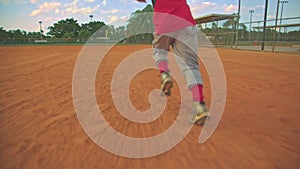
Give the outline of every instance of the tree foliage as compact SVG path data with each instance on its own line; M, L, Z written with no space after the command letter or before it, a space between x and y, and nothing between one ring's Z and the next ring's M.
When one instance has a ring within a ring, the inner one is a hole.
M154 27L152 18L153 16L153 8L151 5L147 5L144 9L135 11L131 14L130 18L126 27L127 30L126 31L128 37L127 40L130 43L152 43L153 37L152 33L154 32ZM150 32L148 33L143 33L145 32Z
M107 24L103 23L105 22L97 21L93 21L95 22L91 22L84 24L82 24L81 29L82 30L87 30L91 33L94 33Z
M52 36L56 38L77 38L79 34L80 29L80 25L76 22L78 21L73 19L73 18L69 18L65 20L61 20L57 22L59 23L54 23L54 25L48 27L49 31L47 34Z
M3 39L11 37L11 33L6 31L6 30L3 29L3 27L0 27L0 38Z
M85 23L80 26L76 20L72 18L67 18L69 19L61 20L59 21L52 26L48 27L49 30L48 35L50 35L54 38L77 39L76 40L82 41L86 41L92 35L101 28L106 25L104 22L100 21L95 21L87 23ZM105 34L103 32L102 34L98 34L101 36L105 36Z

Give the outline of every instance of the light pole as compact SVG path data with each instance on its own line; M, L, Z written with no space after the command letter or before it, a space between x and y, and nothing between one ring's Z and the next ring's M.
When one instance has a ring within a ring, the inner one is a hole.
M93 15L89 15L90 19L91 17L91 23L92 21Z
M251 39L251 33L252 25L251 27L252 21L252 15L254 12L254 10L249 10L250 16L250 25L249 38L249 42Z
M281 26L282 22L283 10L283 8L285 3L288 3L288 1L278 1L282 4L281 8L281 12L280 21L280 26ZM280 38L281 27L280 28L279 26L279 29L278 42Z
M40 27L40 35L41 39L43 39L42 34L42 21L39 21Z
M252 21L252 15L254 12L254 10L249 10L250 16L250 31L251 33L252 25L251 27Z

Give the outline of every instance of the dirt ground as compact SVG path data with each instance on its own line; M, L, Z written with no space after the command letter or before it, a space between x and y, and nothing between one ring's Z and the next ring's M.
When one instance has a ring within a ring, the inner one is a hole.
M205 144L199 144L198 139L202 128L195 125L182 142L172 149L158 156L142 159L135 159L120 157L104 150L95 144L81 128L74 109L72 97L72 80L74 65L82 47L58 46L49 47L41 46L39 47L0 47L0 169L16 169L20 168L33 169L37 168L42 169L64 169L125 168L139 169L168 168L172 169L217 168L239 169L244 168L275 168L296 169L300 167L300 54L289 54L221 49L217 50L224 66L227 80L227 97L225 110L221 121L217 129L210 139ZM96 94L99 107L105 109L103 115L115 129L130 136L139 137L147 137L155 135L170 127L177 115L174 111L172 106L167 106L165 113L154 122L147 124L137 124L124 119L114 108L109 94L110 82L114 70L126 55L138 50L151 47L149 46L120 46L115 48L112 57L107 57L103 62L102 70L98 70L96 82ZM135 107L140 110L145 110L149 108L148 97L144 97L153 89L159 88L159 73L153 69L139 74L133 79L130 88L130 97ZM210 86L207 73L201 66L206 87L205 89L206 99L210 100ZM175 86L172 98L168 98L168 104L178 104L179 97Z

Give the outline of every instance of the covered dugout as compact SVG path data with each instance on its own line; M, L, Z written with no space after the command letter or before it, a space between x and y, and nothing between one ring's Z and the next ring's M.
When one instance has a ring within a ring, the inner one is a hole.
M197 18L195 18L197 25L208 38L215 46L223 46L227 45L232 47L234 43L235 38L234 38L237 33L236 29L236 25L237 23L235 18L239 18L237 14L211 14ZM218 26L221 21L224 25ZM209 25L211 26L209 28L208 24Z

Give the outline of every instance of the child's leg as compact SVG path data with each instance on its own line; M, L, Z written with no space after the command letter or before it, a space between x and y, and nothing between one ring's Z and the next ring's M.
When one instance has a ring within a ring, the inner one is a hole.
M193 114L189 117L189 121L194 124L203 124L208 116L209 114L208 110L204 102L203 89L203 83L201 75L199 70L198 55L198 50L197 29L194 27L188 27L184 29L179 31L178 31L176 35L176 39L173 45L173 49L175 54L176 61L178 64L186 79L189 89L191 89L193 96Z
M198 50L197 29L194 27L188 27L184 29L179 31L178 31L176 35L176 39L173 46L173 50L176 58L176 61L179 66L185 77L187 82L188 88L192 90L194 100L196 101L203 102L203 94L202 90L203 84L202 78L199 70L198 55Z
M153 48L154 48L153 58L155 62L161 73L164 72L169 72L168 63L167 55L170 50L170 44L172 40L170 37L164 35L156 34L154 36Z
M153 58L156 64L160 71L161 75L161 89L164 94L168 96L172 95L171 94L171 89L173 85L171 76L169 74L168 62L167 55L169 51L170 47L170 45L173 39L167 36L163 35L156 34L154 37L154 44L153 42L154 51Z

